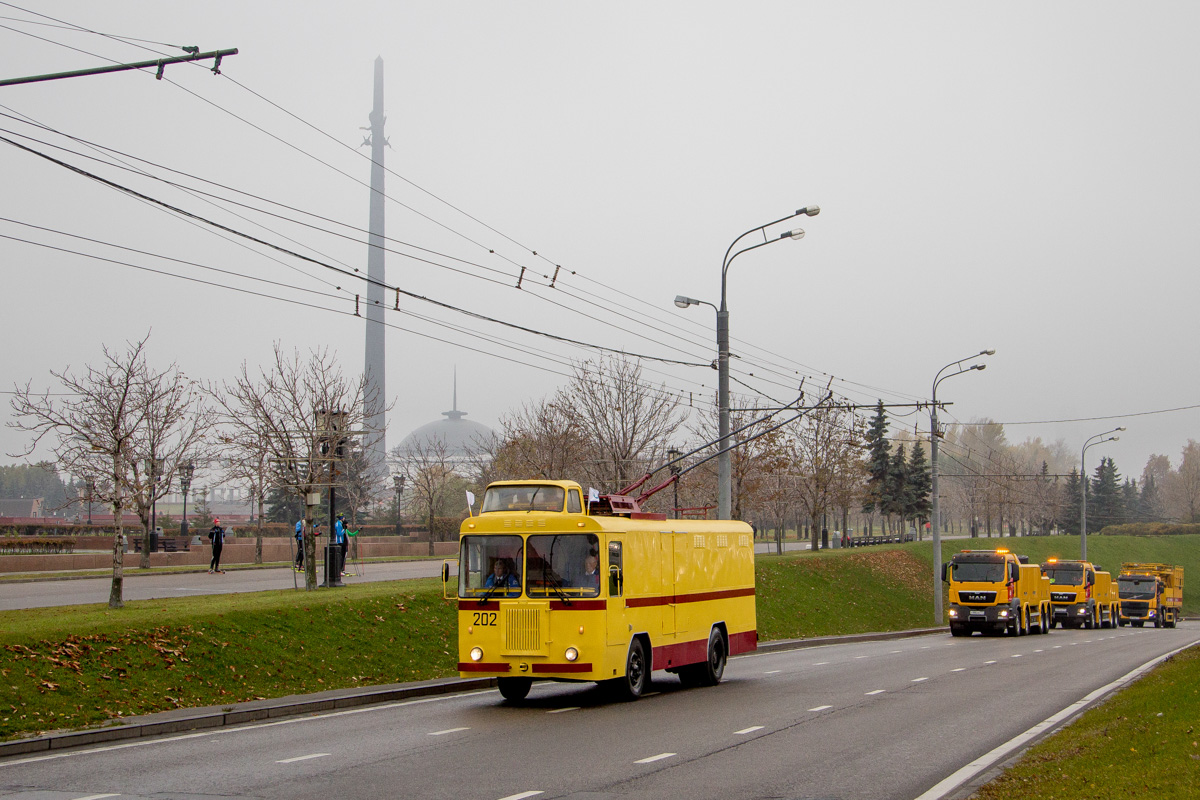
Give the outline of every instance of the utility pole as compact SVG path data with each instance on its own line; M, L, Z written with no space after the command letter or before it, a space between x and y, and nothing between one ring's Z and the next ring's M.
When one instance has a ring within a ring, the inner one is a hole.
M385 188L384 147L388 144L384 134L383 75L383 60L378 56L374 63L373 108L370 115L369 137L363 142L371 147L371 183L367 269L368 277L365 340L365 372L368 384L367 398L372 407L365 408L365 426L368 430L367 457L374 471L382 473L386 454L385 429L385 327L383 323L385 294Z
M200 53L198 47L185 47L186 55L133 63L113 65L65 72L9 79L0 79L0 86L7 86L116 72L150 68L157 68L156 78L162 80L166 64L216 59L211 69L214 74L220 74L219 70L222 58L238 54L237 48Z

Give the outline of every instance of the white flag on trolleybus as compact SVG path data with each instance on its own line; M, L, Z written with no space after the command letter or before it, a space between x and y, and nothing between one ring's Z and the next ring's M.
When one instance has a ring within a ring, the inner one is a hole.
M600 496L598 490L594 488L589 488L589 503L599 502Z

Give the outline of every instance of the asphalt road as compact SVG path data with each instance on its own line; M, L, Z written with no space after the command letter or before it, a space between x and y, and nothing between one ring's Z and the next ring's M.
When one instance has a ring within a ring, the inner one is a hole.
M269 568L265 569L237 569L221 574L202 572L139 575L133 570L127 571L123 589L124 599L133 600L260 591L275 589L291 589L294 583L303 589L303 575L294 572L289 568ZM111 577L20 582L0 582L0 610L99 603L107 603L111 584ZM441 576L442 559L428 560L369 563L365 565L364 574L341 579L347 584L366 582ZM324 580L318 572L318 584Z
M656 672L652 694L633 704L611 703L592 685L537 683L523 706L505 705L495 690L436 697L298 718L0 761L0 798L72 798L419 798L469 800L652 798L689 800L754 798L912 800L961 767L1156 656L1200 639L1200 626L1184 623L1177 629L1057 630L1046 636L956 639L943 635L758 654L731 660L724 683L714 688L684 690L673 676Z

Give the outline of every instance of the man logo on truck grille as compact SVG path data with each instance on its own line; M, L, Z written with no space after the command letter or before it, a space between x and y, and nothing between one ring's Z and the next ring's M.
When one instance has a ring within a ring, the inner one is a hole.
M960 592L960 597L962 602L971 603L989 603L994 602L995 596L995 592Z

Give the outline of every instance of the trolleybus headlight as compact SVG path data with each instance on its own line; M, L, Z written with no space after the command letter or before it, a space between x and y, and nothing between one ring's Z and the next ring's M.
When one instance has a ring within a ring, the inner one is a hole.
M573 647L568 647L565 652L565 657L568 662L575 662L579 656L577 649Z
M471 649L470 654L471 661L478 662L482 660L483 654L483 650L479 647L475 647Z

